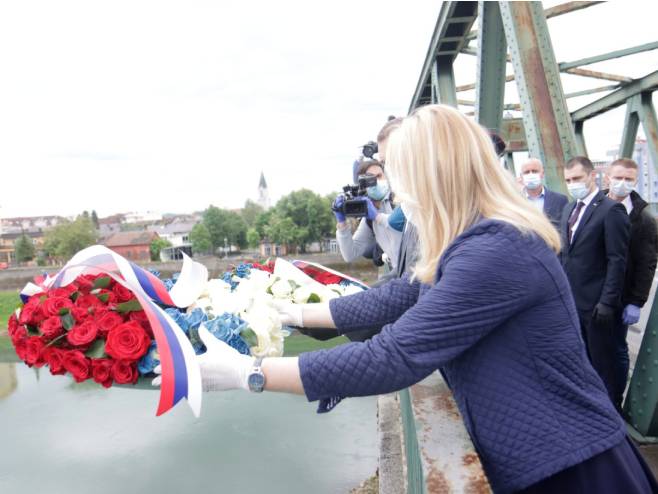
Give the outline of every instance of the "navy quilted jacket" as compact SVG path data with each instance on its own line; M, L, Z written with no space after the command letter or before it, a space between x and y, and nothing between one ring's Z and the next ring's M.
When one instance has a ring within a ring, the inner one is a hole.
M332 316L341 333L386 325L380 333L367 342L348 343L332 349L302 354L299 361L302 380L308 400L320 400L326 411L343 397L373 395L404 389L440 369L450 386L494 491L515 492L619 444L625 437L624 423L610 402L602 382L589 363L580 334L578 318L569 284L556 256L536 235L524 235L510 224L484 219L459 236L442 256L435 285L428 286L399 279L363 293L331 301Z

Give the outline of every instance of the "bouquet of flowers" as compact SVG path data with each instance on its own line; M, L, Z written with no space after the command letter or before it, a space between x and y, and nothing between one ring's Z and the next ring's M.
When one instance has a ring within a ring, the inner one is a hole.
M289 334L272 305L273 299L287 299L295 303L319 302L363 290L365 284L331 271L328 285L317 281L317 274L328 270L318 265L297 266L281 259L262 265L256 263L239 265L219 279L208 279L206 267L185 258L182 272L173 278L161 280L156 273L148 272L101 246L94 246L78 253L56 276L38 279L36 284L28 284L22 293L24 304L9 318L9 334L18 357L30 366L47 366L53 375L70 373L77 383L90 379L108 388L114 384L134 384L142 376L150 374L157 365L162 365L163 381L158 415L168 410L183 397L187 398L196 415L200 412L200 383L195 356L206 351L198 335L199 328L204 325L210 333L242 353L257 356L282 356L284 338Z

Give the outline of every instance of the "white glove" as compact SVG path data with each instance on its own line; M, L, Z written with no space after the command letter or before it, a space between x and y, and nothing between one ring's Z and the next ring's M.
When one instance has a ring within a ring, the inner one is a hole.
M203 324L199 328L199 335L208 350L204 354L197 356L202 380L202 388L204 392L237 389L243 389L248 390L248 377L253 367L254 358L241 354L236 350L212 335ZM157 376L151 383L155 386L159 386L161 382L161 376ZM161 366L154 368L155 373L161 373Z
M287 326L304 327L302 305L293 303L289 301L273 299L270 304L276 309L279 314L282 324Z

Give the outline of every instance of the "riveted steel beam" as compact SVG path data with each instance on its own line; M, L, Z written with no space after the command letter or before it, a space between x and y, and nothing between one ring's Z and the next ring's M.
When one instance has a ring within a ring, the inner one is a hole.
M619 154L620 158L632 158L633 153L638 130L639 128L639 119L637 111L637 106L633 100L639 97L635 96L627 101L627 108L620 149Z
M563 176L563 169L566 161L577 154L574 131L566 104L544 13L539 2L500 2L500 10L514 68L521 104L526 137L530 153L544 163L547 184L550 188L566 192Z
M410 111L419 106L433 102L440 102L456 106L456 100L454 76L452 66L454 59L459 53L465 41L465 36L470 30L477 17L477 2L460 2L448 1L443 2L415 91L410 106Z
M544 12L547 19L555 17L586 8L590 7L597 4L605 3L601 1L573 1L557 5L547 9ZM477 38L478 34L477 30L473 30L467 35L466 39L470 41Z
M658 49L658 42L653 42L633 47L615 51L570 62L563 62L559 64L560 70L565 70L571 68L579 67L612 59L631 55L647 51Z
M631 97L644 92L650 92L658 89L658 70L640 79L635 80L623 86L619 89L579 109L572 113L572 120L579 121L588 119L617 107L623 105Z
M489 129L500 130L503 110L506 78L506 57L507 45L498 2L487 2L480 0L478 4L480 23L478 43L477 78L475 108L475 115L477 122Z
M585 139L584 134L584 121L579 121L574 123L574 130L578 155L587 156L587 151Z
M621 85L618 84L614 85L610 85L593 88L574 92L565 94L565 98L567 99L582 96L593 94L601 92L605 92L615 90L621 87Z

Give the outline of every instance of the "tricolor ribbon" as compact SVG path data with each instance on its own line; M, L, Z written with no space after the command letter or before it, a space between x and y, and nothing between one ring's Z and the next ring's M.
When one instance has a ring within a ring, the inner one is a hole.
M206 267L193 261L185 255L181 273L172 290L168 292L163 282L151 273L131 262L104 246L94 245L79 252L53 277L47 277L38 284L28 283L21 293L22 298L50 289L68 285L82 274L107 274L118 283L132 291L147 316L155 337L162 368L162 377L160 399L156 415L160 415L168 411L183 398L186 398L196 418L200 415L202 393L200 371L193 348L185 334L167 313L155 303L185 308L198 299L207 282L208 274Z

